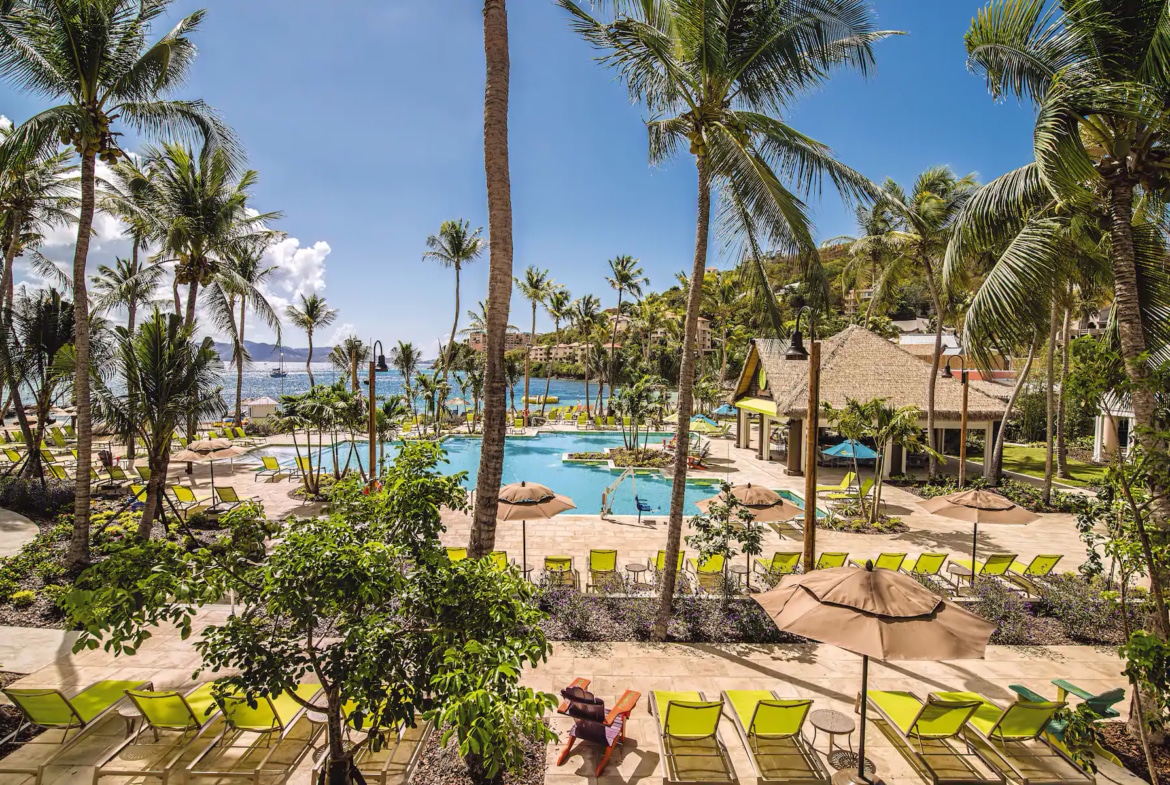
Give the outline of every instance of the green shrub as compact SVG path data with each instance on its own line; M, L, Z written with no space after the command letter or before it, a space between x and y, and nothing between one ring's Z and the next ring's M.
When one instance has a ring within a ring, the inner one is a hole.
M72 482L50 479L43 480L8 476L0 478L0 507L19 513L41 517L54 514L73 505L74 487Z
M41 590L42 596L53 604L55 608L61 609L61 600L63 596L72 591L72 587L59 584L50 584L45 586Z
M25 608L32 605L35 601L37 596L36 592L29 590L20 590L9 595L9 601L15 608Z

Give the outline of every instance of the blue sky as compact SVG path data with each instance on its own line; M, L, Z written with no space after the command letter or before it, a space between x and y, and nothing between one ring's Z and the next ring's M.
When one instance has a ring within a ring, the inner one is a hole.
M196 39L201 51L183 96L202 97L220 110L241 136L259 176L254 207L285 213L279 225L291 237L273 256L283 267L272 288L277 303L316 289L340 312L335 334L417 342L431 356L451 326L453 273L420 261L426 237L445 219L461 217L487 226L482 154L483 53L480 5L466 0L353 0L328 6L296 0L175 1L172 17L206 5L209 15ZM594 52L570 32L565 14L548 0L512 0L510 7L512 67L511 157L516 271L532 263L546 269L575 296L595 292L607 306L617 298L605 287L606 260L622 253L639 257L653 288L664 288L690 263L694 233L694 165L685 155L663 169L648 168L642 114L609 72L593 62ZM846 73L799 102L785 121L832 147L840 159L877 181L889 176L907 184L925 167L941 163L989 179L1029 160L1032 118L1030 107L992 102L981 79L966 69L962 35L983 0L874 0L879 27L908 32L877 45L877 70L867 79ZM812 199L819 239L852 232L852 212L831 189ZM486 293L487 257L467 269L463 281L463 311ZM0 85L0 112L18 122L37 109L36 101ZM100 226L94 265L126 250L116 225ZM55 260L71 258L71 244L55 234L46 252ZM527 330L529 307L514 298L512 322ZM305 339L289 330L284 343L299 347ZM711 264L729 266L714 248ZM552 326L541 313L537 329Z

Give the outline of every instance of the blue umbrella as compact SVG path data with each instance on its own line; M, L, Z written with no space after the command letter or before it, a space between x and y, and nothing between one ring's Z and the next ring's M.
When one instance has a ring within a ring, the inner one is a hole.
M853 440L847 440L821 452L827 456L863 460L872 460L878 458L879 454L870 448L860 443Z
M694 424L701 422L714 427L719 428L718 424L710 418L700 414L692 417L690 422Z
M714 410L714 414L721 416L727 416L736 414L736 409L727 403Z

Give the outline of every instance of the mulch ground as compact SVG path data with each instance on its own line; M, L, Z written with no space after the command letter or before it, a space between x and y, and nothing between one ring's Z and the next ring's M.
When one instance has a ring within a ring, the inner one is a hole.
M411 781L413 785L477 785L467 774L465 763L458 753L456 741L453 737L446 748L440 746L441 731L431 733L422 753ZM540 785L544 783L546 767L546 744L531 739L527 745L523 770L517 774L505 773L498 781L498 785Z
M13 707L9 705L0 705L0 738L6 737L19 726L21 719L20 713ZM21 678L25 674L20 674L0 671L0 687L4 687ZM19 743L8 743L0 747L0 758L5 757L19 747ZM32 729L25 729L18 738L18 742L23 742L35 737L40 732Z
M1139 738L1130 734L1125 722L1108 722L1098 724L1104 736L1103 747L1117 756L1126 769L1148 782L1151 781L1144 753ZM1167 782L1170 778L1170 746L1153 746L1152 752L1159 782Z

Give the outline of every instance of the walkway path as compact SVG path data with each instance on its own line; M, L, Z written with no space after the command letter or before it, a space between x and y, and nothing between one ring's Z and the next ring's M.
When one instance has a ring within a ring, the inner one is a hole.
M0 508L0 558L16 555L25 545L33 540L39 531L37 525L24 516L9 510Z

